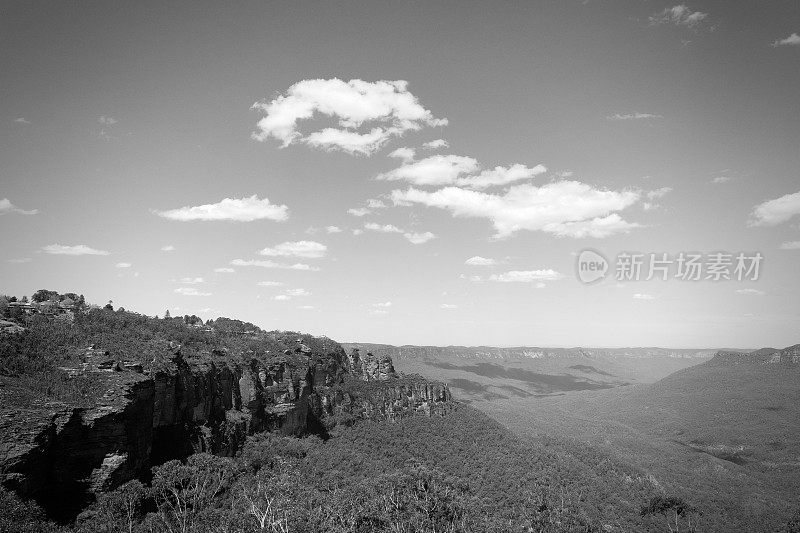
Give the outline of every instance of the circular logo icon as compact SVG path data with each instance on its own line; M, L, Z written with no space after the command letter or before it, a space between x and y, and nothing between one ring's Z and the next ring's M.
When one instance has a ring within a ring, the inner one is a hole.
M576 273L577 277L582 283L587 284L595 283L605 278L609 268L609 264L606 258L600 253L591 249L585 249L580 252L577 257L576 268Z

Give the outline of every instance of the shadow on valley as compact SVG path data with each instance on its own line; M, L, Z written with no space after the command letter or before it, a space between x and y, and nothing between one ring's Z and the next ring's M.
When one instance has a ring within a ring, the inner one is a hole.
M613 388L627 383L609 383L592 381L570 375L557 375L545 374L519 368L508 368L492 363L480 363L469 365L456 365L444 362L426 362L426 365L444 370L468 372L486 378L509 379L524 383L528 388L540 394L547 394L556 392L596 390ZM451 385L471 393L482 393L488 391L488 386L474 381L459 378L450 380ZM509 385L498 385L503 389L507 390L516 396L527 396L532 395L523 389ZM593 369L598 373L605 375L611 375L604 372Z

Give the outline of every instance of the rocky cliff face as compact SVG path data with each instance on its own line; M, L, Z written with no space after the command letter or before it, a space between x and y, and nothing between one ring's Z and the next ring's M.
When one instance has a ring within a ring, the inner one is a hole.
M392 420L419 413L427 415L445 414L453 402L446 384L397 378L390 358L354 352L347 356L341 346L327 339L305 336L275 355L249 358L219 350L197 359L184 359L177 348L167 362L143 374L125 369L107 370L90 367L65 369L74 375L88 375L102 383L105 393L90 407L75 407L60 403L35 403L26 409L0 408L0 477L3 485L25 497L34 497L56 517L73 516L98 492L109 490L132 478L147 478L151 466L202 451L229 456L235 454L249 435L266 430L295 435L321 434L343 417L354 419Z

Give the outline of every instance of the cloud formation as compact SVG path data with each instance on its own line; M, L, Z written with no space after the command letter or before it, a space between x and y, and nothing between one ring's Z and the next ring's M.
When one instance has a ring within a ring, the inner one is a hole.
M292 264L280 263L270 260L253 260L233 259L230 264L234 266L253 266L265 268L282 269L309 271L320 271L318 267L311 266L307 264L298 263Z
M779 198L767 201L755 206L751 214L749 225L754 226L774 226L783 223L800 214L800 192L791 194L787 194Z
M449 144L446 140L442 139L435 139L437 140L430 141L423 144L423 148L430 150L434 150L442 148L448 148Z
M214 272L219 273L235 273L235 269L227 267L220 267L214 269Z
M627 120L635 120L658 119L663 118L663 115L658 114L634 112L627 114L621 114L617 113L606 117L608 120L614 120L618 121Z
M486 258L479 256L475 256L468 258L465 262L466 265L475 266L493 266L497 264L496 260L490 258Z
M211 293L203 292L199 291L196 287L181 287L174 289L174 293L184 296L211 296Z
M170 252L175 250L175 247L172 245L163 245L160 250L166 252Z
M132 265L131 263L125 262L119 262L115 264L116 269L117 268L124 269L130 268Z
M714 178L710 181L714 184L721 184L729 182L732 178L725 176L718 176Z
M23 117L21 117L14 119L15 124L16 123L23 124L31 124L31 121Z
M455 155L435 155L418 161L407 161L399 167L388 172L380 174L375 178L382 180L395 181L402 180L419 186L438 185L453 185L476 189L482 189L494 186L500 186L532 178L547 171L546 167L540 164L532 168L519 164L515 164L508 167L499 166L479 172L480 166L475 158Z
M42 251L49 254L58 255L69 255L73 256L90 255L96 255L105 256L110 255L110 252L93 248L82 244L73 246L57 244L52 244L43 247Z
M633 191L613 191L597 189L587 184L575 181L558 181L539 186L524 184L513 186L500 195L452 187L448 187L431 192L413 188L392 191L391 197L396 206L417 204L449 210L454 217L485 218L492 222L498 238L507 237L520 230L539 231L556 235L577 238L588 237L603 238L614 234L627 232L640 225L624 221L617 212L631 206L640 199L640 193Z
M642 293L634 293L632 297L633 299L642 300L654 300L657 298L656 297L650 294Z
M392 138L400 136L409 131L416 131L426 126L444 126L448 120L435 118L430 111L424 108L407 88L408 83L402 80L369 82L357 79L348 82L335 78L303 80L293 85L283 94L269 101L264 100L253 104L252 108L265 114L257 123L257 130L251 135L254 140L263 142L270 138L280 141L283 147L300 142L330 151L338 150L352 154L371 155ZM323 115L338 121L338 128L325 128L305 135L298 131L298 122L315 118L315 115ZM358 130L366 125L374 125L369 132L363 133Z
M38 214L39 211L37 209L31 210L25 210L18 207L11 203L10 199L4 198L0 202L0 215L14 213L24 215L33 215Z
M672 24L689 28L695 28L701 24L709 15L698 11L692 11L686 5L681 4L663 10L663 11L653 15L649 18L651 25L668 24Z
M327 253L327 245L313 241L295 241L293 242L285 242L272 247L265 248L259 251L259 255L273 257L291 257L314 258L321 258Z
M785 38L781 40L777 40L772 43L772 47L785 46L796 46L800 45L800 37L797 33L793 33Z
M415 150L411 148L407 147L400 147L389 153L387 157L393 158L400 159L404 162L409 162L413 160L415 156Z
M552 269L544 269L540 270L520 271L516 270L498 274L493 274L487 278L490 281L508 283L526 283L548 281L554 281L562 279L564 275Z
M782 243L781 242L780 249L785 250L800 250L800 241L786 241Z
M215 204L206 204L198 206L188 206L176 209L164 211L155 211L159 216L172 220L184 222L195 221L225 221L248 222L265 219L277 221L285 221L288 217L288 206L271 204L268 198L260 199L255 194L253 196L239 199L235 198L226 198Z
M423 232L412 232L404 230L396 226L390 224L382 225L375 223L365 223L364 228L371 231L383 233L389 233L402 234L407 240L413 244L423 244L437 237L436 235L429 231Z

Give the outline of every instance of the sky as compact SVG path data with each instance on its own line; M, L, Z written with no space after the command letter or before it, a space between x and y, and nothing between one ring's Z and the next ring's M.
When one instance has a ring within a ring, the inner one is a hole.
M21 296L42 288L84 294L87 300L145 313L239 318L270 329L298 330L349 342L454 345L737 347L786 346L800 342L800 104L800 4L794 1L752 2L598 1L550 2L3 2L0 10L0 293ZM588 248L607 261L605 277L582 283L578 260ZM700 279L683 279L678 271L680 256L699 255ZM645 259L639 279L620 267L633 256ZM669 271L648 275L653 253ZM750 261L745 277L735 270L739 256Z

